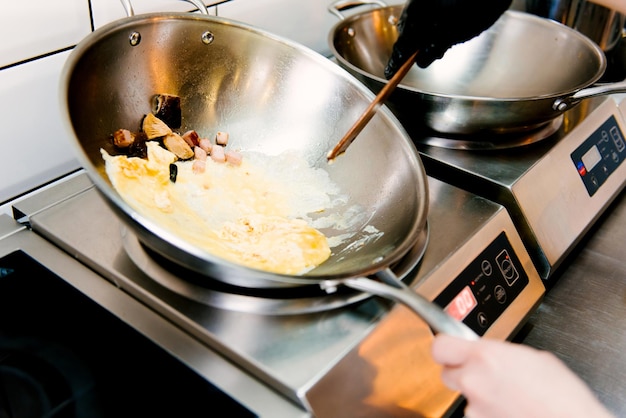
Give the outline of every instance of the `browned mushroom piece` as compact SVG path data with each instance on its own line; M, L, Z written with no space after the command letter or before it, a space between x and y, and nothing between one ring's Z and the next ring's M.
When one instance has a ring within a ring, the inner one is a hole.
M182 123L181 100L179 96L168 94L158 94L154 96L153 114L160 119L172 129L176 129L180 128Z
M142 131L146 134L148 139L154 139L164 137L172 133L171 128L161 120L154 115L149 113L144 118L142 124Z
M194 151L181 136L175 133L170 133L164 137L163 142L164 146L171 152L176 155L179 159L184 160L189 159L194 156Z

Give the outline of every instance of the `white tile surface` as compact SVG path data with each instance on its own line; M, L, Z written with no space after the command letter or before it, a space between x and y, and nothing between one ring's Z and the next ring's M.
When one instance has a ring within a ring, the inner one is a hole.
M329 4L334 2L330 0L311 0L305 1L283 0L234 0L217 6L217 12L219 16L244 22L283 37L289 38L325 55L331 55L327 40L332 26L339 20L327 10Z
M131 0L131 2L135 15L146 13L161 12L184 12L195 9L193 5L185 1L175 0ZM120 0L91 0L92 7L94 18L94 26L96 29L106 24L127 16L124 8ZM209 14L216 15L214 7L209 7ZM212 1L203 1L208 5L215 3Z
M0 71L0 118L0 149L2 156L0 170L0 203L21 193L79 167L62 126L59 108L59 84L61 69L70 52L65 52Z
M91 31L91 26L89 14L89 4L87 0L30 0L26 1L0 0L0 67L2 67L50 52L59 50L74 45Z

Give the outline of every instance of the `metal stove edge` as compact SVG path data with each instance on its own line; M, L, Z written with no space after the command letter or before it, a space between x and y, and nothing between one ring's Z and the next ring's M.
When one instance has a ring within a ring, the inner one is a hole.
M531 285L515 305L511 305L510 314L517 317L515 325L507 324L506 318L494 325L493 331L485 335L489 337L503 339L510 338L517 330L535 308L541 299L544 289L540 279L528 255L524 249L520 239L506 211L502 207L498 209L492 209L492 214L484 221L489 226L486 230L487 235L491 236L498 231L506 230L508 236L512 237L512 241L516 251L524 263L524 268L532 279ZM433 299L436 295L455 275L462 266L458 265L454 256L446 260L427 261L421 268L425 269L415 283L420 292ZM342 359L323 375L319 380L312 382L310 386L301 388L297 395L301 400L302 404L315 412L319 412L320 405L319 398L316 394L322 388L321 394L329 387L324 383L328 376L334 375L336 370L343 370ZM358 354L361 349L377 339L377 336L389 329L395 329L398 323L403 325L407 322L402 317L404 310L402 306L396 306L391 311L380 323L390 324L379 327L360 344L352 348L351 352L346 354L345 359L350 357L352 352ZM426 358L427 356L424 351L424 337L430 338L430 331L417 321L412 320L412 324L418 324L416 329L402 331L406 338L422 347L421 352L417 357ZM53 191L40 196L43 200L31 207L29 201L22 202L14 208L19 214L28 216L29 212L38 214L39 210L36 206L43 204L44 208L53 203L58 197ZM480 242L484 243L484 239L478 234L473 234L473 238L463 243L457 243L458 247L453 251L459 251L462 257L473 257L480 249ZM105 305L108 309L117 309L115 305L111 308L109 300L104 300L97 294L90 290L89 281L77 281L69 279L71 283L97 302ZM215 377L203 367L193 363L197 361L205 362L193 355L190 361L185 354L178 353L173 349L173 355L179 356L193 368L212 381ZM447 399L437 407L442 416L459 401L458 394L448 394ZM65 188L69 187L69 194L79 193L91 187L79 180L63 186ZM177 333L181 332L188 337L183 340L188 340L191 347L200 344L197 340L183 332L177 327L172 325L169 321L164 321ZM128 295L113 286L110 292L116 292L125 295L122 299L126 302L135 304L147 310L143 305L132 298L128 299ZM153 339L157 344L168 346L171 340L158 336ZM41 262L46 266L51 262L53 266L59 262L44 255ZM264 385L244 372L235 367L239 374L243 374L255 384ZM99 281L109 284L90 270L86 269L95 281ZM203 352L211 358L215 357L223 360L220 355L207 351L205 346ZM116 314L131 322L140 322L128 317L118 310ZM241 396L246 397L230 386L226 393L234 391L237 399ZM47 243L57 255L62 252L57 248ZM410 349L403 354L420 352ZM261 393L267 391L275 393L265 386ZM375 414L379 412L374 407L369 412ZM280 416L277 411L272 410L272 416ZM33 231L25 230L24 234L33 235ZM295 406L296 416L302 412ZM445 389L439 387L441 393L448 393ZM141 326L136 323L132 325L141 330ZM64 271L59 271L60 275L64 277ZM398 386L402 387L402 382L398 380ZM36 236L35 240L42 241L40 237ZM363 403L359 401L359 405L368 405ZM292 404L287 401L287 406ZM78 263L74 259L72 263ZM431 408L427 404L425 408Z

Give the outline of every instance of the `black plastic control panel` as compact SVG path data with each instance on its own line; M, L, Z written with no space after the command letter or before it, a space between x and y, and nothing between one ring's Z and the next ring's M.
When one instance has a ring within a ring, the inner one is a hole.
M512 247L505 233L501 232L495 240L485 248L477 258L467 266L464 270L434 301L456 319L462 321L478 334L482 336L529 283L528 277Z
M572 160L585 186L589 196L593 196L600 187L617 168L621 164L625 157L626 142L615 117L611 116L573 152L571 154Z

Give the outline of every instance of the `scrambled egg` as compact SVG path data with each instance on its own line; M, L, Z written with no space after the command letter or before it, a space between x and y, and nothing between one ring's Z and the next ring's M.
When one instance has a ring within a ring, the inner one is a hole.
M323 193L314 201L302 195L302 190L308 188L300 184L287 184L284 177L271 174L276 158L266 157L267 161L246 157L239 166L208 161L205 173L193 173L191 161L177 161L176 156L154 142L148 142L148 159L112 155L101 149L106 165L106 172L113 186L129 205L142 215L152 220L188 242L224 259L250 267L276 273L294 275L301 274L324 262L331 253L326 237L302 218L303 212L323 211L326 201ZM170 164L177 164L176 182L170 181ZM293 164L287 164L286 170L293 172Z

